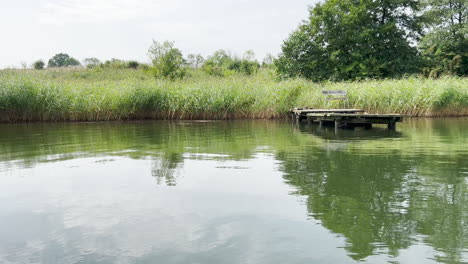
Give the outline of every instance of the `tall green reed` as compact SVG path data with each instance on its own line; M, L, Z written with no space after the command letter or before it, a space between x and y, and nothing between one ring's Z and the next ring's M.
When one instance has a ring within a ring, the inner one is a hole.
M398 113L416 116L453 116L468 115L468 82L467 78L447 77L435 80L415 77L396 80L374 80L334 83L335 82L315 83L301 79L294 79L278 81L272 71L263 70L252 76L237 75L221 78L197 73L183 80L173 81L157 80L139 70L123 69L56 69L39 71L29 70L0 70L0 121L12 122L25 121L90 121L148 119L205 119L278 118L287 116L288 109L297 106L307 106L316 108L331 107L345 107L362 108L371 113ZM349 101L326 103L321 90L348 90Z

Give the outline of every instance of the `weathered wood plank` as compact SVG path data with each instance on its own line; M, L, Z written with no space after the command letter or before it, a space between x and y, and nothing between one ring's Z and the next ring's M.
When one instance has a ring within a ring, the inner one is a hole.
M362 109L306 109L296 108L291 111L293 112L302 114L313 113L363 113L366 111Z
M402 122L404 115L394 114L371 114L365 113L365 111L361 109L320 109L300 108L296 108L291 111L299 122L304 119L306 119L308 123L319 123L321 127L325 124L334 124L336 129L346 127L353 128L358 126L362 126L366 128L372 128L372 124L386 124L390 130L394 130L396 126L396 122Z
M395 114L366 114L368 113L361 114L343 113L328 113L325 115L329 116L334 117L332 116L341 117L385 117L403 117L403 115Z

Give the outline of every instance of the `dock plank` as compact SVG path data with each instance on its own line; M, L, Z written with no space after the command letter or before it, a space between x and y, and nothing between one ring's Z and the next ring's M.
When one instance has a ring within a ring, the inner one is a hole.
M362 109L306 109L296 108L292 110L292 112L299 113L307 114L308 113L359 113L359 112L363 113L366 111Z
M369 118L389 118L404 117L403 115L395 114L371 114L363 113L359 114L343 113L308 113L307 116L318 117L342 117Z

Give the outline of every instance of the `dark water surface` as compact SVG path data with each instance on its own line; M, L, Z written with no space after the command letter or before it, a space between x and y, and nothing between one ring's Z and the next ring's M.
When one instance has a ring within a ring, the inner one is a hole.
M0 263L325 263L459 263L468 262L468 119L414 119L398 125L396 133L381 129L336 132L332 129L293 125L286 121L82 123L78 124L0 124Z

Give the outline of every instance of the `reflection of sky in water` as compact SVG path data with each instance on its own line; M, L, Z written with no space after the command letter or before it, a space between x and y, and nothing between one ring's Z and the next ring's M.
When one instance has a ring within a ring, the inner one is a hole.
M0 261L25 263L44 262L75 263L81 261L89 261L99 263L128 263L136 261L156 261L184 263L258 263L290 263L294 259L299 263L303 260L331 260L349 262L344 251L331 254L342 242L323 228L304 219L305 209L299 202L300 198L288 195L290 188L283 184L281 176L275 169L275 161L267 155L262 155L251 161L200 161L192 159L185 160L176 187L168 187L156 185L151 175L152 161L117 158L107 162L92 158L42 164L30 169L10 171L2 177L0 200L2 224L0 228ZM227 170L216 166L229 167L234 166L249 167L249 170ZM314 254L310 254L309 248L314 248Z

